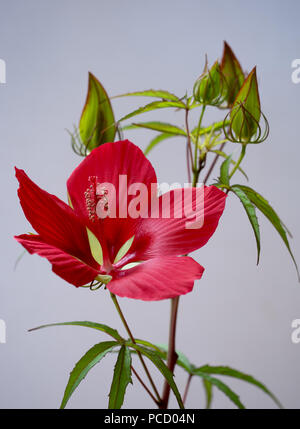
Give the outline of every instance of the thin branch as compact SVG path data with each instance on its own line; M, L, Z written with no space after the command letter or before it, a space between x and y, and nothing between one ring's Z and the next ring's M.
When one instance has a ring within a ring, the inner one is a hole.
M176 327L178 310L179 300L179 296L171 299L171 311L170 324L169 339L168 352L167 361L167 365L172 374L173 374L176 363L178 357L176 351L175 341L176 337ZM161 409L167 409L168 405L169 398L170 392L170 387L169 383L165 380L162 398L162 402L160 406Z
M193 375L194 374L189 374L189 375L186 386L183 397L183 404L185 404L187 397L189 389Z
M191 182L191 165L193 169L193 157L191 143L190 133L189 128L188 117L189 111L187 107L185 117L185 121L187 136L187 149L186 147L187 152L186 157L187 155L187 162L188 176L188 180L190 184Z
M111 293L111 297L117 310L120 317L129 336L131 340L135 345L136 343L135 338L134 338L132 333L129 327L115 295ZM161 404L162 401L150 373L148 369L141 353L137 349L137 354L140 360L148 378L152 386L154 391L157 398L157 402Z
M147 392L149 395L158 406L159 404L158 402L152 393L143 381L142 379L136 371L132 365L131 367L132 371L140 383Z
M214 168L219 157L219 156L220 155L216 154L212 163L207 173L203 182L203 184L206 184ZM220 149L221 152L223 150L226 143L225 141L221 146Z

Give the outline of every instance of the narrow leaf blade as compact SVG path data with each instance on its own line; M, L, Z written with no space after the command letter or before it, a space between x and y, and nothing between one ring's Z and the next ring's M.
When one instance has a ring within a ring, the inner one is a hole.
M43 325L30 329L29 330L30 332L44 328L50 327L61 326L77 326L86 327L98 330L106 333L112 337L116 340L120 342L123 342L123 338L119 335L118 331L106 325L88 321L74 321L72 322L67 322L55 323Z
M132 342L129 346L138 351L148 358L148 359L152 361L152 362L162 374L165 378L170 386L177 400L178 404L181 409L185 409L181 397L174 379L173 375L169 369L165 364L157 352L155 352L146 347L141 346L133 343Z
M181 128L175 125L168 123L156 121L150 121L148 122L136 123L132 124L134 125L138 128L144 128L169 134L187 136L187 133Z
M211 382L205 379L203 379L203 386L205 391L206 397L206 409L210 409L211 407L213 397L213 393L212 386Z
M294 263L297 273L299 282L300 281L300 277L297 263L291 250L287 235L286 229L278 215L265 198L257 192L251 188L247 186L241 185L237 185L248 197L253 204L260 210L271 223L277 231L282 239Z
M185 106L183 102L179 101L156 101L152 102L147 104L148 105L143 106L124 116L118 121L121 122L137 115L151 111L158 109L165 108L169 108L185 109L186 106Z
M259 263L260 251L260 232L258 220L256 215L256 211L254 206L246 194L240 187L236 186L232 186L231 189L237 196L240 200L246 212L252 227L255 236L257 248L257 264Z
M131 356L129 348L123 345L120 349L117 360L114 370L114 374L109 395L109 409L119 409L122 407L124 400L126 389L129 383L132 383L131 374Z
M110 341L106 342L103 342L95 345L79 360L70 374L69 380L67 384L61 404L60 408L65 408L67 403L74 391L85 377L92 367L93 367L110 351L115 347L119 345L119 343L115 341Z
M227 376L235 378L241 380L245 381L257 387L273 399L276 404L281 408L283 407L280 402L270 390L262 383L256 379L252 376L230 367L226 366L215 366L205 365L197 369L203 372L210 374L215 374Z
M225 161L222 164L220 168L220 180L221 184L223 184L227 186L229 186L229 168L231 163L232 155L229 155Z
M158 90L150 89L148 90L132 92L131 92L123 94L113 97L113 98L117 98L129 96L141 96L148 97L161 98L165 100L174 101L178 101L180 100L176 95L169 92L170 91L162 90Z
M228 155L224 152L220 150L216 149L213 149L209 151L212 152L220 156L225 159L227 159ZM249 179L247 175L244 170L240 167L238 167L238 169L244 176L248 181ZM235 161L231 159L231 162L234 166L236 163Z
M169 138L174 137L174 135L170 134L169 134L164 133L160 134L151 140L147 147L146 148L144 152L145 156L147 156L152 149L161 142Z
M194 375L198 375L199 376L203 379L209 382L213 385L215 386L227 396L238 408L242 409L246 408L245 407L240 400L239 396L234 392L231 390L232 389L220 380L214 377L213 377L206 373L201 371L197 368L194 372Z

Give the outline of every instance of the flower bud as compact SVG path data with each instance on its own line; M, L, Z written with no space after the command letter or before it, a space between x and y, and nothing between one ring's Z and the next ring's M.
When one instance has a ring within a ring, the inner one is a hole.
M245 144L252 143L259 143L263 141L267 138L269 130L267 119L261 111L259 94L258 89L256 73L256 68L254 68L246 79L237 96L233 104L233 107L225 118L224 125L228 118L230 122L228 130L224 126L224 132L227 139L233 142L237 142ZM261 126L261 120L264 120L264 127Z
M224 98L228 107L232 107L234 101L239 91L242 86L245 79L244 73L238 60L232 50L230 46L224 41L224 49L220 67L221 71L226 83L224 86Z
M206 60L205 67L203 72L197 80L194 85L193 91L194 99L198 102L204 105L218 105L222 103L223 81L222 75L218 61L215 62L211 69L208 69Z

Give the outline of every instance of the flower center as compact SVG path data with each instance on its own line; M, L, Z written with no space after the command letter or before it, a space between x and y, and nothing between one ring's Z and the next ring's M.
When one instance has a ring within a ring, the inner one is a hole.
M84 194L86 202L86 206L88 214L89 219L93 222L95 222L97 217L96 210L97 205L100 204L102 212L108 211L108 197L107 199L108 190L104 187L99 184L97 180L97 176L89 176L88 181L89 185Z

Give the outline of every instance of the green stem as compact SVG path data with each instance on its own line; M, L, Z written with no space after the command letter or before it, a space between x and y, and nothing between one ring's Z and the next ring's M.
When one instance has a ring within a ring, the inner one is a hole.
M233 178L232 177L239 167L245 155L246 151L246 144L244 144L242 145L242 149L240 155L240 156L234 167L229 176L229 179Z
M185 124L186 124L187 140L186 153L188 180L190 184L191 178L191 174L190 169L191 165L193 169L193 158L192 153L191 140L189 128L189 124L188 119L189 110L187 107L185 114Z
M194 173L197 171L198 155L198 140L199 138L202 121L204 114L206 106L207 105L203 105L198 123L197 131L196 136L195 145L194 162L193 171ZM195 186L194 183L193 186Z
M114 304L120 317L127 332L131 340L135 345L137 343L136 342L126 320L115 295L111 293L111 297ZM137 350L137 354L141 362L143 367L157 398L157 405L161 404L162 401L152 378L148 369L141 353Z

